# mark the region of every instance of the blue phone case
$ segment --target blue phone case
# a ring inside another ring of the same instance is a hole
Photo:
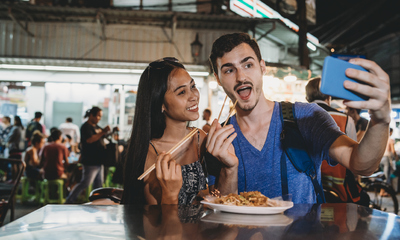
[[[360,66],[352,64],[348,62],[329,56],[325,58],[322,72],[321,83],[320,91],[324,94],[329,95],[333,97],[355,101],[364,101],[369,99],[369,97],[363,95],[346,89],[344,88],[343,83],[346,80],[364,84],[366,84],[362,82],[354,79],[349,78],[345,75],[345,71],[347,68],[351,68],[359,70],[368,71]]]

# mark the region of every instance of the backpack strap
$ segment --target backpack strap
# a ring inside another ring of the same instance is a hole
[[[324,203],[325,200],[322,188],[317,179],[317,173],[314,164],[311,159],[307,151],[307,147],[301,134],[298,128],[296,121],[294,104],[287,102],[281,102],[280,104],[282,127],[282,131],[280,137],[281,142],[283,150],[281,157],[281,180],[282,194],[284,198],[289,193],[288,189],[287,170],[285,154],[289,159],[297,171],[306,173],[305,174],[309,177],[312,182],[316,195],[318,203]]]

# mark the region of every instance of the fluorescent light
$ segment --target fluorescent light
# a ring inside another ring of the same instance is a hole
[[[79,71],[83,72],[84,71],[88,71],[88,68],[82,67],[74,67],[58,66],[45,66],[45,70],[52,71]]]
[[[210,89],[213,90],[217,89],[218,85],[219,84],[215,81],[209,81],[209,83],[208,84]]]
[[[31,82],[22,82],[22,86],[28,87],[31,86]]]
[[[9,69],[18,69],[35,70],[45,70],[44,66],[32,65],[18,65],[4,64],[0,64],[1,69],[2,68]]]
[[[117,73],[129,73],[132,71],[129,69],[119,69],[103,68],[88,68],[88,71],[91,72],[100,72]]]
[[[284,77],[284,81],[289,82],[295,82],[297,79],[297,77],[293,75],[289,75]]]
[[[207,72],[189,72],[188,71],[189,75],[194,76],[207,76],[210,74]]]
[[[54,66],[48,65],[44,66],[38,65],[20,65],[4,64],[0,64],[0,68],[4,69],[8,69],[31,70],[35,70],[56,71],[60,71],[83,72],[88,72],[111,73],[125,73],[142,74],[144,70],[145,69],[130,69],[106,68],[83,67],[61,66]],[[203,77],[210,76],[208,72],[197,71],[189,72],[190,76],[199,76]]]
[[[312,42],[307,42],[307,47],[313,51],[317,50],[316,49],[316,46],[311,43]]]

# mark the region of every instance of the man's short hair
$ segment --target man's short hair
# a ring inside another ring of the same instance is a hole
[[[66,122],[73,122],[73,119],[71,117],[67,117],[69,118],[66,118]]]
[[[43,114],[40,112],[35,112],[35,118],[41,118]]]
[[[224,54],[229,52],[236,47],[241,44],[244,43],[248,44],[253,50],[255,53],[259,62],[260,61],[262,60],[261,55],[261,53],[258,45],[255,39],[251,38],[248,33],[233,33],[231,34],[227,34],[220,37],[214,41],[209,59],[212,66],[213,70],[218,75],[218,71],[216,62],[217,58],[220,58],[224,56]]]
[[[211,109],[207,108],[203,110],[205,111],[203,112],[207,112],[211,117],[212,113]]]
[[[56,129],[54,129],[51,133],[51,137],[53,141],[55,141],[59,139],[62,134],[60,130]]]
[[[312,102],[316,100],[320,100],[324,101],[329,98],[329,96],[324,94],[320,91],[320,85],[321,79],[320,77],[316,77],[309,80],[305,88],[306,92],[306,99],[308,102]]]

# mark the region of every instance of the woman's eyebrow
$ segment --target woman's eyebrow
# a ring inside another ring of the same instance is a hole
[[[175,92],[181,88],[188,86],[186,85],[180,85],[182,86],[178,86],[174,91]],[[190,81],[189,85],[193,83],[194,81],[194,79],[191,79],[191,83]]]

